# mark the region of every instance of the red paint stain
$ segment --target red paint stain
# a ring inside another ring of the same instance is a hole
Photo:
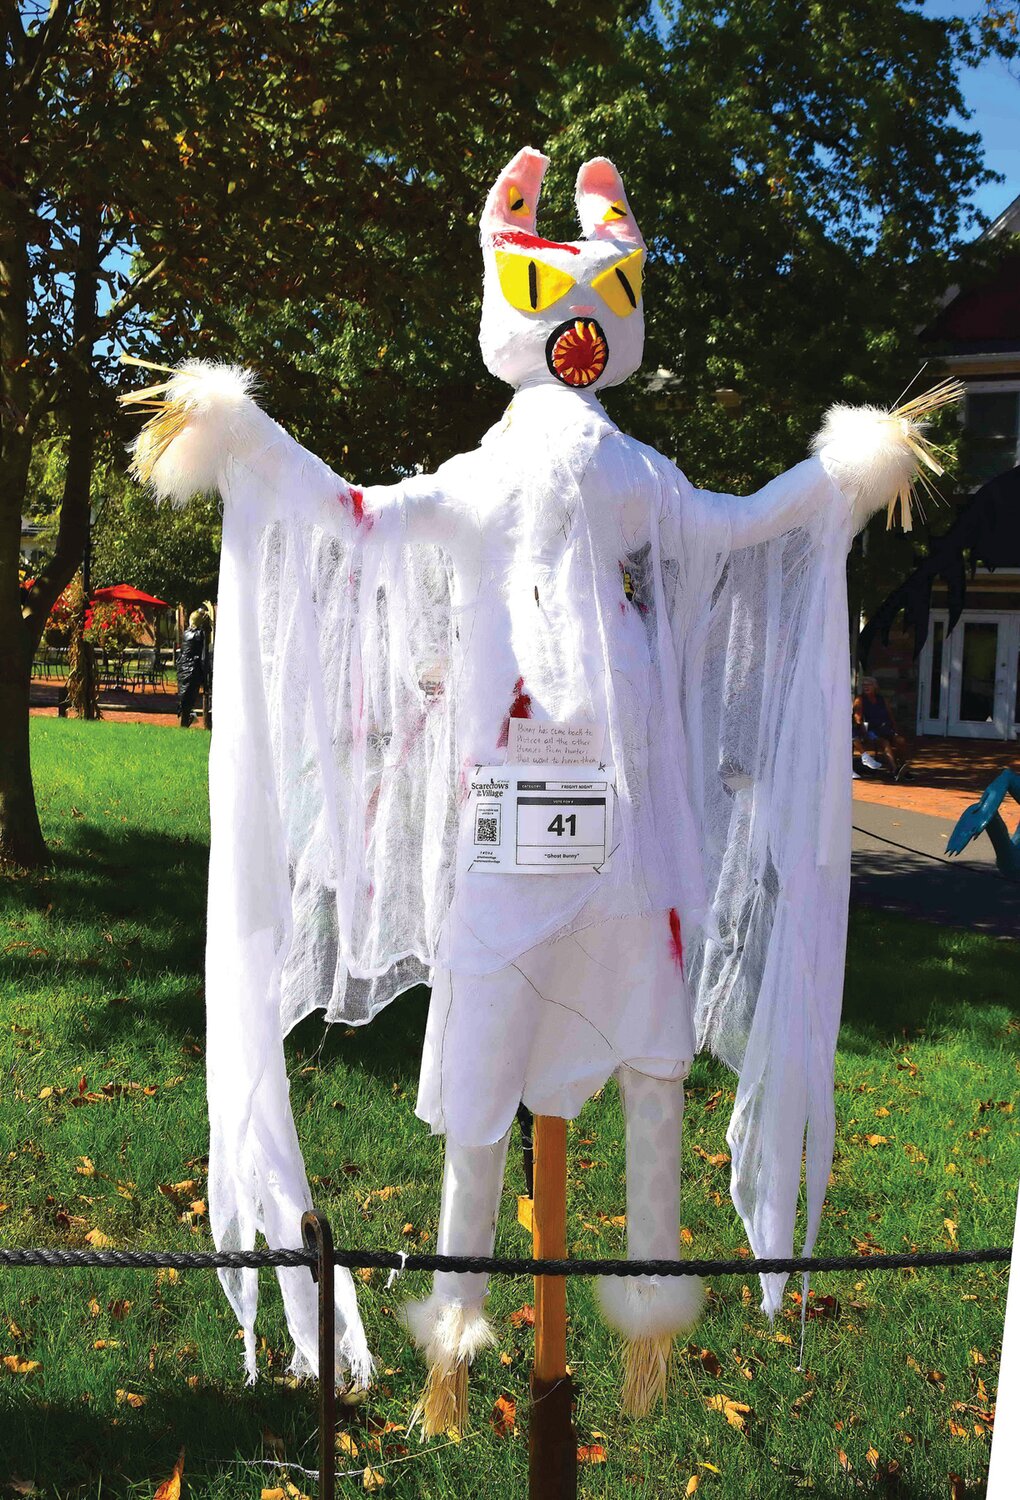
[[[359,488],[348,486],[346,490],[339,493],[338,500],[345,508],[349,506],[357,526],[364,524],[371,528],[372,517],[365,514],[363,491]]]
[[[670,935],[670,943],[675,963],[679,968],[682,975],[684,971],[683,947],[680,920],[676,908],[670,908],[668,912],[668,919]]]
[[[519,677],[514,686],[514,696],[497,742],[497,747],[506,747],[509,739],[509,723],[511,719],[530,719],[532,715],[532,701],[530,695],[524,691],[524,677]]]
[[[521,231],[506,231],[495,234],[492,239],[493,245],[498,247],[507,244],[526,249],[548,250],[563,251],[573,255],[580,254],[578,247],[568,243],[553,242],[529,233]]]

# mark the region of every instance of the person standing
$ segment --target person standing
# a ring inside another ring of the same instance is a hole
[[[188,627],[184,634],[177,662],[179,713],[181,727],[190,728],[200,689],[204,689],[208,700],[211,675],[210,639],[211,631],[211,617],[205,609],[197,609],[190,614]]]

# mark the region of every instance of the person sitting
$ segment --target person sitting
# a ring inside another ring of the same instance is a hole
[[[868,769],[877,770],[885,766],[898,781],[906,767],[907,740],[899,731],[892,713],[874,677],[868,676],[861,679],[861,690],[853,704],[853,730],[855,751],[859,745],[862,762]]]

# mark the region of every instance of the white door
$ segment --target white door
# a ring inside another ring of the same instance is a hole
[[[1018,681],[1020,674],[1020,614],[965,611],[953,631],[947,634],[947,612],[932,611],[928,638],[921,659],[918,726],[921,733],[1006,740],[1018,738],[1020,713]]]

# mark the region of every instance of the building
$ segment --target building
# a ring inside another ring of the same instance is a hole
[[[1020,239],[995,273],[969,289],[950,288],[939,314],[920,336],[931,363],[965,383],[962,482],[953,498],[958,517],[948,529],[940,557],[922,564],[874,613],[861,639],[870,667],[896,708],[899,722],[922,735],[1014,740],[1020,735]],[[1020,196],[985,232],[984,238],[1020,235]],[[911,628],[896,627],[893,620],[902,610]]]

